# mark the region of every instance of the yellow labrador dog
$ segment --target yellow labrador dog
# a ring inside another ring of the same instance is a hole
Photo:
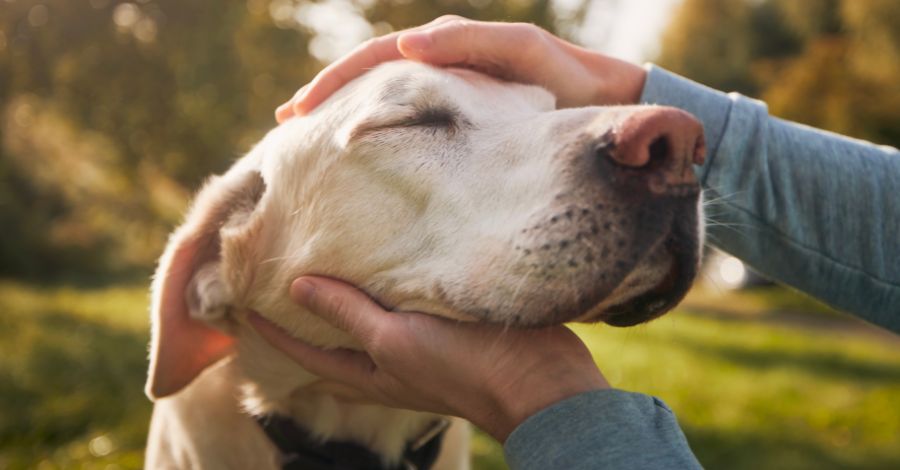
[[[289,120],[272,131],[224,175],[211,179],[197,197],[185,223],[171,237],[153,283],[153,333],[147,393],[156,401],[146,458],[147,468],[236,469],[317,468],[467,468],[467,428],[455,425],[440,434],[440,416],[343,401],[318,384],[318,379],[268,345],[247,322],[244,312],[253,309],[298,338],[323,347],[357,347],[347,336],[289,301],[288,284],[301,274],[328,275],[358,285],[390,310],[426,312],[466,321],[491,322],[523,327],[580,321],[629,326],[662,315],[682,298],[696,273],[701,242],[699,191],[691,166],[704,158],[702,127],[692,116],[671,108],[645,106],[556,109],[554,97],[542,88],[501,82],[467,70],[440,69],[403,61],[380,66],[347,86],[309,116]]]

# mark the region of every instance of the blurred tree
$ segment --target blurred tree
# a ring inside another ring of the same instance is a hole
[[[896,78],[900,72],[900,2],[893,0],[685,0],[665,35],[659,64],[718,89],[739,91],[765,100],[775,115],[879,143],[900,146],[900,89]]]
[[[478,18],[533,22],[553,30],[570,26],[584,9],[582,0],[442,0],[438,3],[422,0],[327,0],[316,2],[299,0],[8,0],[0,4],[0,228],[0,276],[32,277],[47,280],[119,275],[130,271],[146,274],[185,206],[190,192],[206,175],[223,170],[274,124],[273,109],[328,61],[371,35],[424,23],[442,14],[452,13]]]
[[[711,86],[727,89],[747,90],[753,87],[748,78],[747,65],[752,54],[752,36],[749,21],[750,5],[744,0],[685,0],[684,4],[677,10],[670,26],[663,35],[661,55],[659,61],[662,65],[686,76],[705,81]]]

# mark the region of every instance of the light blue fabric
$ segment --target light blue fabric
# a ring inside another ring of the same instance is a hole
[[[770,117],[765,104],[734,93],[727,95],[675,75],[651,65],[641,102],[676,106],[697,115],[704,124],[709,152],[706,163],[698,171],[706,199],[712,201],[707,208],[709,242],[742,260],[762,274],[807,293],[835,307],[900,334],[900,152],[894,148],[872,144]]]
[[[646,395],[611,389],[584,393],[555,404],[535,414],[514,430],[506,441],[505,452],[507,463],[512,469],[521,470],[640,469],[690,469],[701,468],[689,447],[672,411],[661,401]]]
[[[690,112],[703,122],[707,140],[708,158],[697,170],[708,201],[709,241],[768,276],[887,329],[900,333],[900,152],[894,148],[874,145],[770,117],[764,103],[736,94],[724,94],[650,65],[641,103],[675,106]],[[610,390],[581,394],[555,404],[527,419],[508,438],[504,447],[507,461],[512,469],[674,469],[699,467],[671,411],[660,400],[636,393]]]

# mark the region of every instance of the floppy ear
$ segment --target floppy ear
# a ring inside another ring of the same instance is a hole
[[[219,277],[219,263],[223,232],[237,230],[250,223],[251,215],[266,188],[260,173],[255,171],[234,171],[211,179],[197,195],[184,224],[171,235],[154,277],[151,302],[152,336],[150,351],[150,365],[145,392],[152,400],[176,393],[188,384],[208,366],[227,355],[233,350],[234,342],[233,338],[198,318],[209,317],[209,310],[220,311],[223,316],[231,299],[226,285]],[[214,305],[209,305],[209,291],[213,291]]]

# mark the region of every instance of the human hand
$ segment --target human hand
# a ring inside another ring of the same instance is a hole
[[[559,107],[638,103],[646,77],[644,69],[636,65],[585,49],[565,41],[534,25],[525,23],[482,22],[449,15],[413,29],[396,32],[366,41],[347,55],[326,67],[310,83],[299,90],[292,99],[278,107],[275,118],[281,123],[293,116],[306,114],[347,83],[380,63],[404,58],[440,66],[455,66],[473,69],[502,79],[543,86],[556,95]]]
[[[250,321],[263,337],[311,372],[326,380],[342,384],[377,402],[388,406],[465,417],[501,442],[527,417],[556,402],[583,392],[609,387],[583,343],[569,330],[562,326],[528,330],[510,329],[495,325],[456,322],[430,315],[385,311],[362,292],[342,282],[325,278],[303,277],[293,283],[290,291],[292,299],[333,325],[347,332],[363,346],[364,352],[345,349],[324,350],[295,339],[257,314],[251,314]]]

